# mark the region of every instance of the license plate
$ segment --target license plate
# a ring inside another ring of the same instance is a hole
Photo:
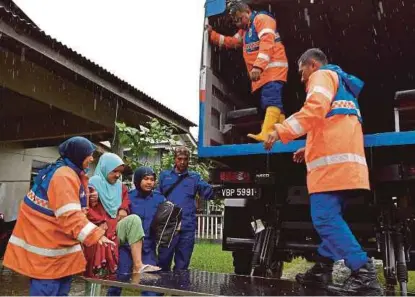
[[[220,189],[219,195],[224,198],[257,198],[259,195],[259,190],[258,188],[248,187],[234,187],[230,188],[224,188]]]

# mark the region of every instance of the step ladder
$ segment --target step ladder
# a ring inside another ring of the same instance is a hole
[[[231,144],[244,143],[253,141],[246,136],[249,133],[259,133],[261,126],[262,120],[263,120],[258,109],[259,108],[246,108],[244,109],[233,110],[226,113],[225,119],[225,123],[222,129],[222,132],[225,136],[227,143]]]

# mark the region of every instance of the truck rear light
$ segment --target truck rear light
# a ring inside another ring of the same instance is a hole
[[[409,178],[414,178],[415,176],[415,166],[413,165],[411,165],[407,167],[407,173]]]
[[[225,182],[250,182],[251,180],[250,176],[248,172],[238,171],[222,171],[224,172],[220,172],[220,181]]]

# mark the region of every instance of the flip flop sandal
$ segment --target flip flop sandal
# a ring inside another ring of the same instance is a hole
[[[159,268],[159,267],[147,264],[145,264],[139,271],[139,273],[148,273],[157,272],[161,270],[161,268]]]

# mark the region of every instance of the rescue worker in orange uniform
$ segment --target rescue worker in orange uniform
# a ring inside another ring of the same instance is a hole
[[[85,171],[93,160],[92,154],[95,150],[95,146],[88,140],[82,137],[74,137],[62,143],[59,147],[60,159],[39,172],[30,191],[24,198],[19,211],[17,222],[7,248],[4,259],[3,265],[21,274],[30,277],[30,296],[63,296],[68,295],[73,275],[83,272],[86,267],[86,261],[80,243],[90,246],[97,243],[104,244],[115,244],[104,236],[104,230],[89,222],[82,209],[87,206],[87,179]]]
[[[271,132],[275,123],[281,122],[285,119],[282,98],[282,90],[284,85],[287,80],[288,64],[284,46],[281,41],[275,18],[269,13],[265,11],[252,11],[248,5],[242,2],[235,1],[230,4],[230,14],[236,26],[241,29],[232,37],[225,36],[214,31],[208,26],[208,30],[211,42],[220,46],[224,46],[229,49],[243,47],[243,55],[250,78],[252,82],[251,86],[252,92],[260,92],[260,104],[262,111],[266,113],[260,134],[248,134],[248,137],[252,138],[258,141],[264,141],[267,133]]]
[[[320,50],[314,48],[306,51],[300,58],[298,63],[303,82],[306,83],[307,98],[301,110],[288,118],[281,124],[275,124],[275,130],[268,135],[264,144],[266,149],[270,150],[275,141],[280,140],[285,143],[307,134],[305,150],[301,149],[294,154],[294,161],[301,161],[303,152],[307,168],[307,184],[310,197],[311,215],[314,226],[322,241],[318,249],[317,263],[305,273],[296,276],[297,281],[303,284],[317,284],[327,288],[330,293],[344,295],[381,295],[382,291],[377,280],[375,267],[352,233],[349,227],[342,217],[342,207],[349,197],[356,195],[359,191],[370,190],[368,171],[364,149],[364,138],[361,124],[362,120],[357,98],[363,86],[363,82],[359,79],[342,71],[340,67],[328,63],[326,55]],[[346,266],[350,268],[352,272],[351,276],[342,286],[332,285],[332,278],[333,262],[344,259]]]

